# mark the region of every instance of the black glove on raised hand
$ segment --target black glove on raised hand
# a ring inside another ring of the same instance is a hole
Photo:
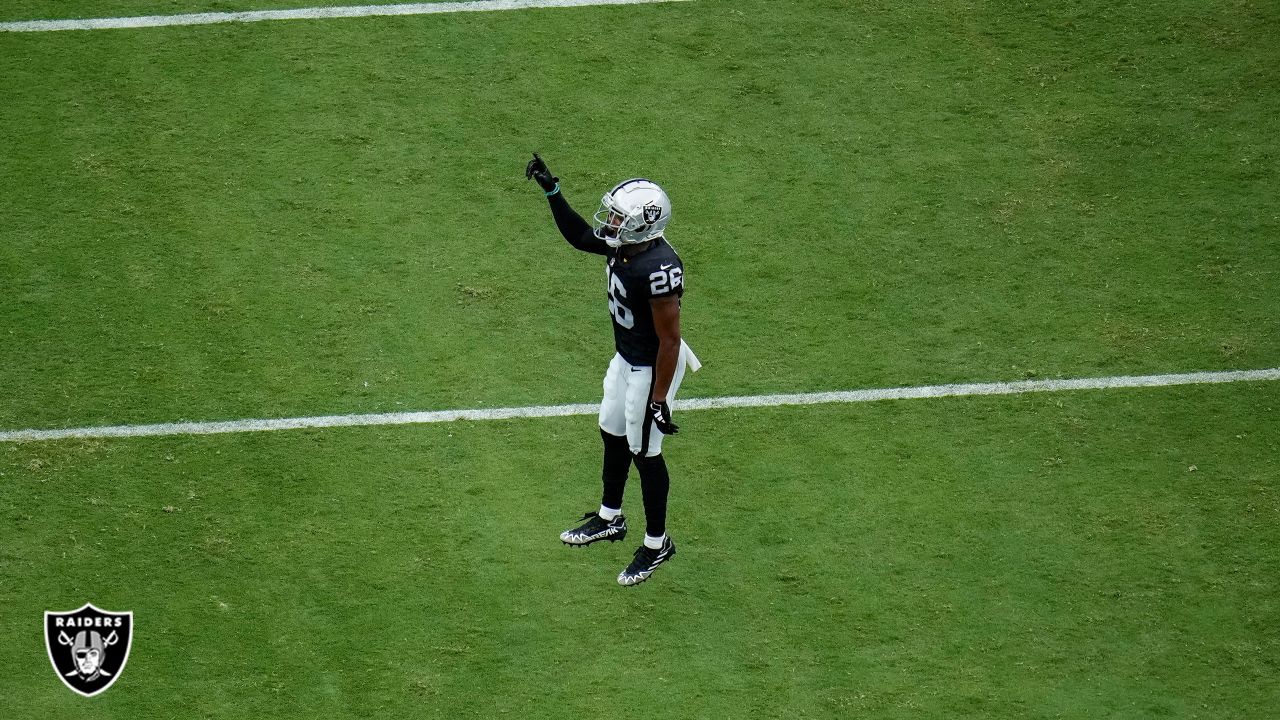
[[[650,402],[648,411],[656,426],[664,435],[675,435],[678,431],[678,426],[671,421],[671,413],[667,403],[663,402]]]
[[[526,167],[526,179],[534,179],[543,190],[548,194],[552,194],[556,189],[558,185],[558,177],[553,176],[545,163],[536,152],[535,152]]]

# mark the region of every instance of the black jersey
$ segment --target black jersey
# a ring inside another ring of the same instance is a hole
[[[629,363],[636,366],[654,366],[659,348],[650,299],[672,296],[681,297],[684,291],[682,263],[675,251],[664,238],[658,237],[649,248],[631,257],[617,253],[609,254],[606,267],[607,296],[613,327],[617,352]]]
[[[645,251],[628,257],[595,236],[590,226],[568,206],[559,192],[549,197],[554,217],[563,236],[577,249],[606,256],[606,295],[614,332],[616,351],[629,363],[636,366],[652,366],[656,363],[659,341],[654,324],[650,300],[670,296],[682,297],[684,289],[682,262],[672,246],[659,236]]]

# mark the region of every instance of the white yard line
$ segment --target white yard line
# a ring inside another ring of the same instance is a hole
[[[0,22],[0,32],[33,32],[135,28],[226,23],[242,23],[278,20],[318,19],[510,10],[537,8],[551,8],[684,2],[689,0],[478,0],[470,2],[448,2],[358,6],[324,7],[235,12],[217,12],[173,15]]]
[[[677,400],[674,410],[683,411],[725,408],[746,408],[987,395],[999,395],[1062,391],[1157,387],[1254,381],[1280,380],[1280,368],[1254,370],[1132,376],[943,385],[844,391]],[[597,404],[566,405],[306,417],[90,427],[63,429],[0,431],[0,442],[232,433],[310,428],[401,425],[469,420],[479,421],[597,414]]]

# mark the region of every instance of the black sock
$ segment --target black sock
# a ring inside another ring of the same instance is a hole
[[[601,436],[604,442],[604,451],[602,477],[603,482],[602,505],[611,508],[622,508],[624,490],[632,459],[627,438],[610,434],[601,429]]]
[[[635,457],[635,462],[641,479],[643,499],[646,516],[646,534],[650,537],[662,537],[665,533],[666,510],[670,480],[664,456],[658,455],[651,457]]]

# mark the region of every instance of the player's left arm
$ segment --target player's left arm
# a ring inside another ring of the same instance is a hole
[[[665,434],[674,434],[677,427],[671,420],[671,414],[666,400],[675,372],[681,349],[680,318],[680,300],[677,294],[650,299],[655,330],[659,340],[659,347],[654,367],[653,389],[650,399],[650,410],[658,424],[658,428]]]

